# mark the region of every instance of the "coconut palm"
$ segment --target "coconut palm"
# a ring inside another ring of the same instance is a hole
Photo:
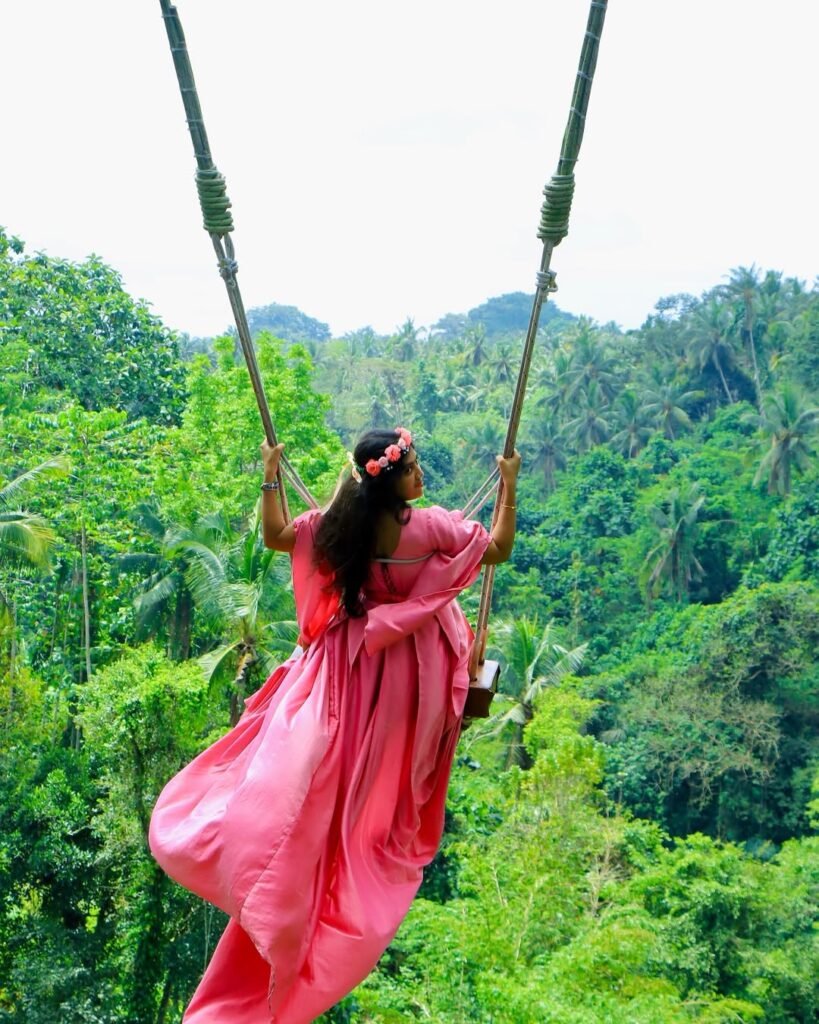
[[[193,596],[186,580],[189,559],[183,542],[200,540],[206,544],[210,529],[210,520],[199,520],[192,528],[164,522],[154,508],[142,504],[136,511],[137,524],[150,536],[158,550],[126,553],[117,560],[120,571],[138,573],[145,577],[134,602],[138,635],[154,636],[164,628],[167,632],[168,656],[176,660],[186,660],[190,655],[194,610]]]
[[[672,489],[664,500],[649,511],[656,530],[655,542],[644,558],[644,566],[650,569],[647,586],[647,595],[649,599],[658,595],[664,587],[668,587],[679,602],[687,595],[692,580],[703,573],[702,567],[694,553],[699,534],[698,517],[706,497],[700,493],[699,484],[695,482]]]
[[[652,429],[649,425],[649,415],[633,390],[626,390],[621,392],[614,404],[613,408],[617,416],[617,424],[620,429],[613,434],[610,440],[615,449],[628,458],[634,458],[643,447],[652,433]]]
[[[47,461],[10,479],[0,487],[0,566],[19,568],[42,568],[47,565],[50,551],[56,537],[42,516],[18,507],[19,497],[24,488],[39,477],[52,473],[65,471],[65,461],[56,458]],[[0,601],[4,600],[0,593]]]
[[[736,359],[730,337],[730,333],[733,321],[731,310],[715,298],[712,299],[697,307],[688,321],[687,334],[689,341],[689,359],[702,370],[710,363],[717,371],[729,404],[734,403],[734,397],[731,393],[725,375],[725,370],[731,367]]]
[[[778,391],[767,393],[762,399],[762,411],[760,415],[749,414],[748,418],[758,425],[764,444],[768,445],[768,450],[761,461],[754,479],[755,485],[767,474],[768,480],[767,489],[769,494],[789,494],[791,487],[791,474],[793,465],[802,470],[807,469],[814,454],[812,440],[819,425],[819,408],[809,406],[805,397],[793,386],[785,384]]]
[[[674,383],[670,384],[656,384],[645,391],[642,397],[644,410],[671,440],[675,439],[681,428],[690,429],[692,424],[684,406],[704,397],[704,392],[700,390],[682,392]]]
[[[477,367],[483,364],[489,356],[489,341],[487,337],[485,326],[480,322],[469,327],[463,334],[461,344],[464,358],[469,365]]]
[[[572,373],[572,363],[570,353],[564,349],[557,349],[546,363],[537,369],[533,382],[535,389],[540,392],[536,400],[538,405],[544,406],[559,415],[563,415],[569,404],[574,388]]]
[[[569,373],[573,393],[587,389],[594,383],[603,398],[610,402],[619,387],[619,376],[616,371],[615,361],[605,349],[590,319],[581,317],[576,326],[571,349],[571,365]]]
[[[499,343],[488,362],[493,380],[497,383],[510,383],[516,378],[519,361],[510,343]]]
[[[566,647],[558,627],[552,621],[543,626],[536,617],[525,617],[499,624],[494,629],[493,645],[503,661],[502,689],[513,701],[512,706],[496,714],[474,732],[472,741],[482,736],[507,733],[506,763],[530,767],[531,762],[523,744],[523,730],[533,716],[537,697],[545,687],[557,685],[565,675],[576,672],[581,665],[587,648],[585,643],[573,648]]]
[[[369,405],[368,410],[368,425],[374,428],[383,428],[396,418],[390,411],[386,403],[383,384],[378,380],[370,380],[368,388]]]
[[[420,340],[419,329],[415,327],[413,319],[408,317],[397,334],[391,340],[388,347],[391,354],[400,361],[405,362],[411,361],[415,358]]]
[[[228,669],[233,673],[230,713],[231,724],[235,724],[240,715],[240,704],[248,683],[254,676],[264,678],[293,650],[298,632],[297,625],[292,619],[289,566],[286,559],[276,559],[273,551],[264,547],[261,528],[261,505],[258,501],[245,532],[237,534],[220,513],[202,519],[203,538],[180,540],[177,551],[187,554],[189,562],[185,575],[197,608],[209,621],[222,643],[199,659],[208,680]],[[267,600],[262,609],[263,595]]]
[[[554,416],[545,414],[533,423],[527,432],[526,445],[530,452],[534,464],[541,466],[544,476],[544,483],[547,494],[552,494],[556,485],[556,471],[566,468],[567,460],[564,436]]]
[[[753,263],[750,268],[738,267],[731,271],[728,284],[719,289],[722,295],[741,304],[741,324],[740,333],[744,343],[748,347],[756,390],[758,407],[762,399],[762,393],[754,332],[757,321],[757,312],[760,293],[760,272]]]
[[[64,473],[66,466],[64,460],[56,458],[47,461],[10,479],[0,487],[0,570],[17,571],[43,570],[48,566],[51,550],[56,540],[56,536],[43,517],[19,506],[19,499],[25,487],[40,477],[52,473]],[[10,625],[10,647],[8,657],[8,669],[11,676],[15,674],[16,650],[16,607],[10,592],[6,591],[4,573],[0,578],[0,620],[5,619]]]
[[[596,381],[592,381],[587,387],[577,393],[576,403],[580,413],[566,424],[566,433],[571,436],[578,451],[585,451],[607,440],[610,432],[610,408]]]
[[[496,455],[503,449],[504,436],[498,424],[494,420],[485,419],[477,426],[473,427],[466,432],[463,439],[466,457],[475,465],[483,469],[494,469],[496,465]]]

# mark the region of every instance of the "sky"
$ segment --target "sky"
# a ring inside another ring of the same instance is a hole
[[[536,236],[543,185],[555,171],[588,11],[588,0],[437,0],[280,3],[275,0],[178,0],[215,163],[226,177],[236,226],[234,237],[245,306],[287,303],[329,324],[335,336],[367,325],[388,334],[410,316],[420,326],[511,291],[532,291],[542,246]],[[579,163],[570,234],[553,253],[560,308],[627,328],[640,326],[660,296],[711,289],[736,266],[772,268],[812,283],[817,273],[817,131],[819,5],[813,0],[610,0]],[[0,6],[6,88],[2,116],[5,155],[0,166],[0,225],[23,238],[29,250],[80,261],[94,252],[122,273],[125,286],[173,328],[196,335],[219,334],[230,322],[230,307],[199,212],[193,177],[195,166],[158,0],[40,0]]]

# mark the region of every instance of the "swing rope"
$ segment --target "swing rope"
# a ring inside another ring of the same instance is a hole
[[[579,155],[608,0],[592,0],[582,47],[569,116],[563,138],[557,170],[545,186],[538,236],[543,243],[540,268],[536,276],[536,290],[525,341],[503,451],[504,458],[512,457],[514,451],[542,307],[551,292],[556,291],[555,274],[550,268],[553,250],[567,234],[574,190],[574,168]],[[489,619],[496,566],[487,564],[484,569],[475,637],[470,658],[470,679],[476,679],[485,659]],[[489,476],[466,506],[465,514],[474,515],[488,501],[493,485],[496,494],[491,526],[496,524],[503,499],[503,484],[496,471]]]
[[[608,0],[591,0],[568,121],[563,137],[557,170],[545,186],[538,235],[543,244],[540,268],[536,276],[536,288],[503,449],[504,458],[513,456],[542,308],[550,293],[556,291],[555,274],[550,268],[553,250],[567,234],[575,184],[574,169],[579,155]],[[197,162],[196,182],[205,226],[217,254],[219,271],[226,285],[242,347],[268,442],[276,445],[276,436],[265,395],[236,275],[238,270],[232,239],[233,222],[224,178],[213,164],[183,31],[175,6],[166,0],[160,2]],[[475,638],[470,658],[470,679],[475,679],[485,657],[495,566],[487,565],[484,570]],[[496,524],[503,499],[503,485],[496,467],[464,507],[464,516],[473,516],[496,494],[491,526]],[[279,477],[282,506],[286,522],[290,519],[282,478],[282,470],[306,504],[316,509],[317,503],[285,456],[280,462]]]
[[[176,7],[167,0],[160,0],[161,7],[197,163],[196,182],[205,229],[209,234],[217,256],[219,273],[225,282],[242,350],[250,377],[268,443],[276,446],[277,440],[237,278],[238,268],[232,239],[233,223],[224,177],[213,163],[186,42]],[[285,521],[290,521],[289,507],[284,487],[283,474],[308,507],[317,508],[318,504],[286,456],[282,456],[278,473],[281,503]]]

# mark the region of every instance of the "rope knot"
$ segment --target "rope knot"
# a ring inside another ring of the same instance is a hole
[[[573,173],[553,175],[543,190],[545,198],[541,210],[541,217],[538,236],[542,241],[551,240],[556,246],[568,233],[569,218],[573,197],[575,181]]]
[[[233,221],[230,211],[231,203],[226,192],[226,182],[224,176],[214,167],[206,169],[199,168],[196,173],[196,184],[203,216],[203,225],[206,231],[212,234],[223,235],[233,231]]]

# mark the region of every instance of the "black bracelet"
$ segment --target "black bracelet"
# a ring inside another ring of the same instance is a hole
[[[278,491],[280,486],[279,482],[280,481],[276,480],[271,482],[263,482],[261,486],[261,490],[266,491]]]

